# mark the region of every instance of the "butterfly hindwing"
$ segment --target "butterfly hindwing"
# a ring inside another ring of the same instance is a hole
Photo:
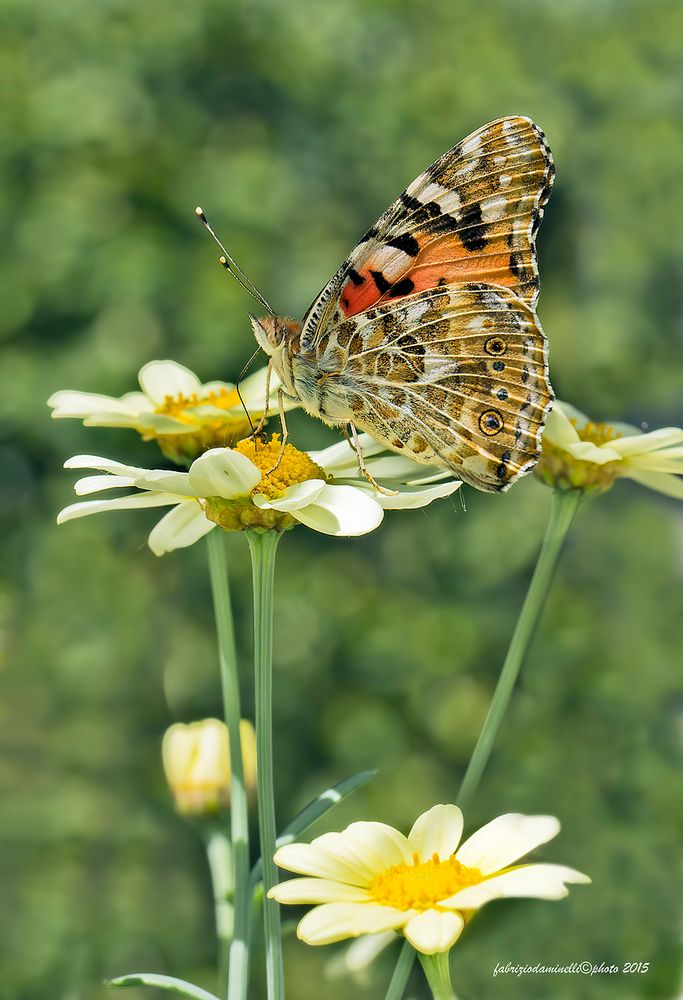
[[[338,417],[346,406],[349,420],[389,447],[422,462],[447,466],[459,477],[486,491],[504,490],[536,461],[544,418],[553,398],[547,375],[546,342],[533,310],[508,289],[479,282],[429,290],[394,302],[383,303],[330,328],[328,337],[318,345],[317,370],[337,368],[339,375],[326,381],[327,401]]]
[[[535,250],[535,237],[554,178],[552,157],[541,129],[526,117],[508,117],[484,126],[445,153],[408,187],[365,235],[316,300],[305,317],[301,344],[310,345],[329,325],[379,304],[442,285],[477,280],[511,288],[519,297],[533,306],[538,293],[538,272]]]

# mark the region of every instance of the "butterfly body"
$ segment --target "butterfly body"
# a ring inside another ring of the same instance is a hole
[[[552,158],[540,129],[526,118],[507,118],[483,127],[445,154],[413,182],[370,229],[312,305],[301,324],[275,317],[254,321],[254,332],[281,378],[285,393],[298,400],[306,411],[335,427],[350,424],[366,431],[388,447],[423,463],[440,465],[481,490],[502,491],[534,465],[538,455],[544,420],[553,398],[547,374],[547,345],[533,307],[539,290],[534,241],[553,178]]]

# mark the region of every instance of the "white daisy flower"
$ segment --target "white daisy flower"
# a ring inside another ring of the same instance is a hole
[[[569,893],[565,883],[589,883],[589,877],[571,868],[553,864],[517,864],[518,860],[557,835],[561,825],[555,817],[508,814],[496,818],[460,844],[464,816],[456,805],[437,805],[418,817],[408,837],[386,824],[375,822],[354,822],[340,833],[326,833],[308,844],[298,843],[280,847],[274,859],[281,868],[306,876],[276,885],[268,895],[284,904],[317,904],[298,924],[298,937],[310,945],[321,945],[363,935],[389,931],[401,932],[417,951],[429,956],[450,949],[475,911],[493,899],[515,897],[561,899]]]
[[[188,471],[146,470],[96,456],[80,455],[67,460],[64,468],[96,470],[100,475],[86,476],[75,483],[75,494],[82,496],[113,489],[136,487],[137,492],[113,499],[88,500],[66,507],[57,517],[59,523],[107,510],[168,506],[172,508],[154,527],[147,542],[157,556],[194,543],[218,525],[226,530],[243,530],[248,527],[285,530],[298,522],[324,534],[343,536],[363,535],[380,525],[385,509],[419,508],[456,491],[461,483],[440,470],[429,470],[401,456],[380,454],[384,449],[366,435],[360,439],[366,450],[368,472],[394,491],[390,496],[379,492],[353,470],[355,455],[346,441],[320,452],[305,453],[288,444],[283,449],[276,434],[268,442],[250,437],[233,448],[210,449],[194,461]]]
[[[601,492],[610,488],[616,478],[629,478],[653,490],[683,500],[683,428],[669,427],[645,433],[630,425],[595,423],[568,403],[556,401],[547,419],[542,442],[542,457],[535,470],[537,475],[549,485],[564,489],[577,489],[589,492]]]
[[[173,461],[183,465],[211,447],[233,445],[251,431],[249,416],[255,424],[264,413],[266,406],[266,368],[259,370],[240,383],[239,394],[234,384],[218,381],[202,383],[191,370],[171,360],[156,360],[142,366],[138,378],[142,392],[130,392],[119,398],[65,389],[54,393],[48,400],[54,418],[78,418],[87,426],[124,427],[135,429],[146,440],[156,440],[163,453]],[[277,375],[272,374],[269,394],[272,400],[279,385]]]
[[[162,744],[162,756],[165,775],[179,812],[194,815],[209,815],[229,806],[231,787],[231,772],[228,730],[225,722],[212,718],[186,724],[176,723],[166,731]],[[243,718],[240,723],[240,734],[246,787],[253,794],[256,787],[256,739],[253,724]]]

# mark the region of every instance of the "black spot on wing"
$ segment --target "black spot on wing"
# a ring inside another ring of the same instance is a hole
[[[365,278],[361,275],[352,267],[347,272],[349,278],[353,284],[353,285],[357,287],[365,283]]]
[[[409,195],[405,191],[398,197],[403,206],[410,212],[414,212],[418,210],[422,207],[422,202],[418,199]]]
[[[403,192],[399,197],[399,201],[410,215],[411,222],[419,225],[434,219],[442,214],[441,206],[436,201],[422,202],[417,198],[407,194],[407,192]]]
[[[391,287],[391,283],[385,278],[384,274],[380,271],[371,270],[370,273],[379,292],[382,294],[386,293]]]
[[[416,257],[419,252],[419,245],[415,237],[408,233],[405,233],[388,240],[386,245],[394,248],[412,257]]]
[[[389,296],[392,298],[404,296],[410,294],[414,288],[414,282],[409,277],[405,277],[391,286],[389,290]]]
[[[358,242],[361,243],[367,242],[377,237],[378,233],[378,229],[373,225],[360,239]]]
[[[482,221],[481,206],[477,201],[463,209],[458,221],[459,227],[459,236],[464,247],[470,251],[480,251],[487,245],[486,226]]]

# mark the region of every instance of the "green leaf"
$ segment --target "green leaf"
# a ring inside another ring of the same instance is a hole
[[[373,770],[366,770],[346,779],[327,789],[306,805],[296,816],[277,839],[276,844],[280,847],[292,842],[307,831],[313,823],[359,788],[364,786],[378,773]],[[261,862],[259,858],[252,870],[251,879],[253,886],[261,877]]]
[[[195,985],[173,977],[151,973],[136,973],[118,977],[107,982],[108,987],[123,988],[139,986],[150,986],[178,993],[194,1000],[220,1000],[215,995]]]
[[[294,841],[301,835],[317,820],[359,788],[367,784],[376,774],[376,770],[366,770],[342,781],[323,792],[305,806],[285,829],[277,840],[278,847]]]

